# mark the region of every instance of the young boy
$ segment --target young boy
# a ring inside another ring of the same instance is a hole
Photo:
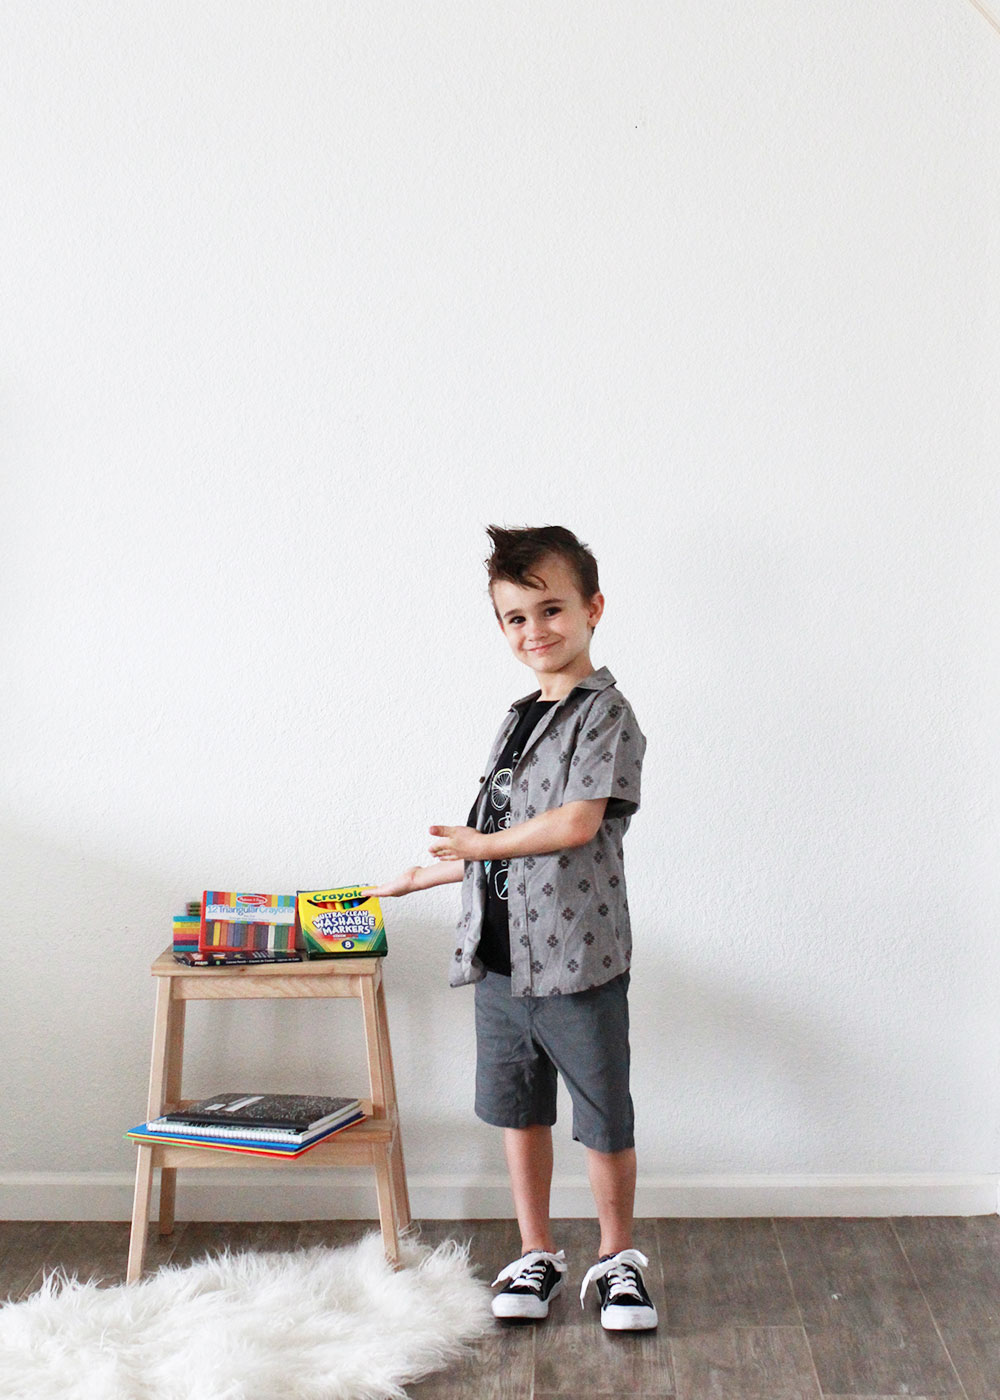
[[[631,937],[622,852],[622,838],[639,803],[645,737],[607,667],[595,670],[590,658],[591,639],[604,607],[594,555],[570,530],[556,526],[510,530],[490,525],[493,552],[486,562],[494,614],[516,658],[534,671],[540,688],[513,703],[496,736],[467,826],[430,826],[433,867],[413,867],[370,893],[391,896],[462,880],[462,914],[450,981],[453,986],[474,983],[477,1044],[476,1115],[502,1128],[523,1253],[494,1280],[507,1285],[492,1301],[496,1317],[523,1320],[547,1317],[550,1299],[561,1290],[568,1263],[552,1236],[549,1212],[557,1074],[561,1073],[573,1101],[573,1137],[583,1144],[601,1230],[600,1257],[582,1281],[581,1304],[591,1281],[598,1285],[602,1323],[608,1330],[646,1330],[658,1323],[639,1268],[649,1261],[631,1245],[636,1168],[632,1102],[629,1091],[628,991]]]

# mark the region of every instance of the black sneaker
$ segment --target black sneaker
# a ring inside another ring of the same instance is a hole
[[[494,1281],[494,1286],[504,1280],[509,1280],[503,1290],[492,1299],[492,1310],[495,1317],[510,1320],[533,1320],[547,1318],[550,1300],[563,1289],[563,1275],[567,1268],[564,1251],[555,1254],[542,1251],[530,1251],[507,1266]]]
[[[658,1315],[645,1287],[639,1266],[648,1266],[648,1259],[636,1249],[627,1249],[602,1259],[590,1269],[584,1279],[580,1296],[582,1308],[589,1283],[595,1282],[600,1296],[602,1326],[608,1330],[649,1330],[657,1327]]]

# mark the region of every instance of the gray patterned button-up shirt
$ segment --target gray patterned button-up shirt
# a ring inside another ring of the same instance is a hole
[[[605,815],[597,834],[585,845],[544,854],[509,858],[508,899],[513,996],[548,996],[588,990],[621,975],[631,964],[631,934],[623,860],[623,837],[640,802],[641,767],[647,740],[609,670],[605,666],[579,681],[572,691],[543,714],[513,768],[509,810],[512,825],[572,801],[608,797]],[[485,968],[476,956],[484,910],[486,880],[482,863],[466,861],[462,886],[462,911],[450,977],[452,987],[473,983],[485,977]],[[514,703],[495,738],[469,824],[481,829],[489,796],[489,777],[524,708],[541,695],[538,690]]]

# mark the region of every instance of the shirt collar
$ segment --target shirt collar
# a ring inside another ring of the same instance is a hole
[[[601,691],[615,684],[615,678],[606,666],[602,666],[589,675],[580,679],[564,699],[568,699],[577,689],[596,691]],[[514,702],[511,708],[519,710],[540,698],[542,692],[538,689]]]

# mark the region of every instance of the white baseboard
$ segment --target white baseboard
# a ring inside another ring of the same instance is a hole
[[[998,1214],[998,1177],[994,1175],[916,1174],[908,1175],[691,1176],[640,1178],[636,1195],[636,1218],[969,1215]],[[178,1174],[177,1220],[218,1220],[377,1219],[376,1199],[370,1172],[299,1168],[292,1183],[287,1172],[198,1171]],[[133,1177],[124,1173],[0,1173],[0,1220],[127,1220],[131,1217]],[[514,1216],[506,1176],[415,1175],[408,1180],[414,1219],[488,1219]],[[553,1181],[552,1213],[555,1218],[591,1218],[596,1214],[586,1178],[565,1176]]]

